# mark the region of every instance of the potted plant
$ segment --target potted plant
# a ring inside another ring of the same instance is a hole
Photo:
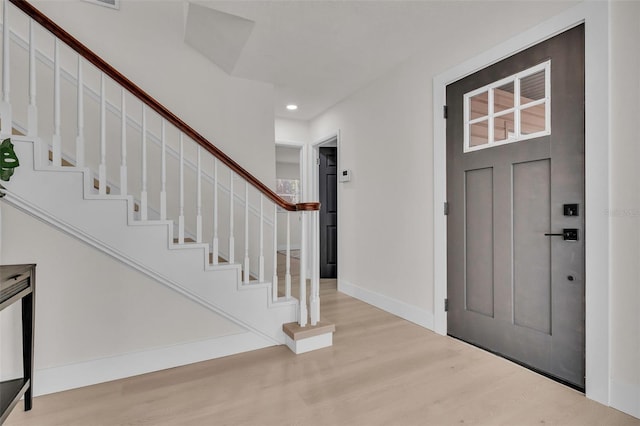
[[[5,181],[9,181],[14,172],[14,169],[19,166],[19,161],[13,147],[10,138],[8,138],[3,140],[0,146],[0,180]],[[0,183],[0,198],[4,197],[6,194],[3,190],[7,189]]]

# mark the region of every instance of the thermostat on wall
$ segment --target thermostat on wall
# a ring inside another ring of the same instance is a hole
[[[351,170],[347,169],[343,170],[339,173],[339,182],[349,182],[351,179]]]

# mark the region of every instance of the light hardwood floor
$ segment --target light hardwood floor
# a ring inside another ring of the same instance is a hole
[[[5,425],[369,425],[450,425],[457,424],[512,425],[640,425],[640,420],[586,399],[582,394],[503,359],[453,339],[441,336],[336,291],[335,280],[321,280],[322,317],[337,324],[333,347],[297,356],[282,345],[224,358],[36,398],[32,412],[25,413],[19,404]]]

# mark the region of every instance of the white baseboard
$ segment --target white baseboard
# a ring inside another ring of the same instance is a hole
[[[610,406],[635,417],[640,418],[640,384],[634,384],[619,382],[612,379],[610,389]]]
[[[245,332],[202,341],[194,342],[168,347],[120,355],[57,367],[36,370],[34,380],[34,395],[39,396],[48,394],[110,381],[217,358],[272,346],[273,343],[252,332]]]
[[[365,302],[404,319],[426,328],[430,330],[434,330],[434,321],[433,312],[428,311],[370,290],[357,286],[344,280],[338,280],[338,291]]]

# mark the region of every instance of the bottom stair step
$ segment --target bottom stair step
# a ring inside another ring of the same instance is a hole
[[[287,346],[296,354],[300,354],[322,348],[332,346],[332,337],[335,330],[335,324],[321,321],[314,326],[309,325],[302,327],[296,322],[284,324],[283,329],[285,336]]]

